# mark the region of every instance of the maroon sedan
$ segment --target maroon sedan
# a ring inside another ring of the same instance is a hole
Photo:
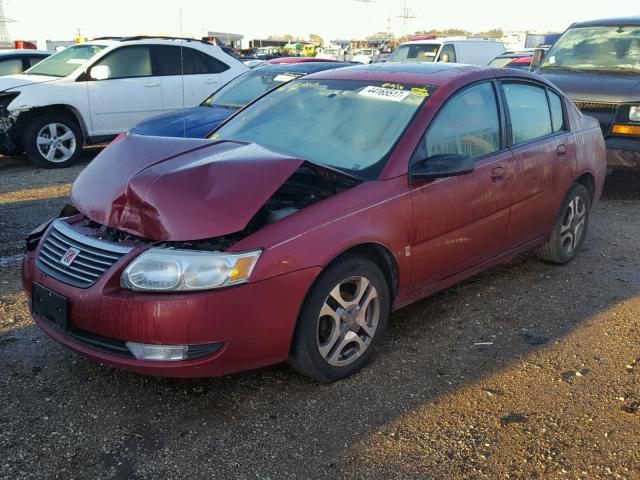
[[[73,206],[29,236],[22,277],[36,322],[51,337],[88,357],[135,372],[176,377],[214,376],[287,361],[299,372],[322,381],[336,380],[360,370],[371,358],[382,339],[390,312],[533,249],[540,258],[558,265],[572,260],[581,249],[589,222],[590,210],[600,197],[605,174],[605,148],[598,122],[584,115],[550,83],[525,72],[445,64],[392,64],[351,67],[312,75],[288,83],[237,113],[206,140],[124,136],[107,148],[79,176],[72,189]]]

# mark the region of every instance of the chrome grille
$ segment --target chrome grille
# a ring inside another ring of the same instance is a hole
[[[50,276],[64,283],[82,288],[87,288],[94,284],[106,271],[132,249],[86,236],[78,232],[62,220],[56,220],[44,239],[37,258],[36,264],[39,269]],[[71,249],[77,252],[75,256],[69,264],[63,263],[62,259]]]

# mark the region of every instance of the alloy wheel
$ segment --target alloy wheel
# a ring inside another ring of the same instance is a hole
[[[380,318],[380,301],[378,291],[367,278],[360,276],[354,276],[345,279],[334,287],[326,298],[320,311],[317,329],[317,345],[320,354],[325,361],[332,366],[341,367],[351,364],[359,358],[370,345],[377,329]]]
[[[586,204],[584,200],[579,194],[572,198],[567,207],[560,229],[560,244],[562,249],[567,255],[571,255],[578,246],[583,235],[586,218]]]
[[[41,128],[37,135],[36,140],[38,151],[47,161],[54,163],[60,163],[65,162],[71,158],[75,152],[76,148],[76,140],[75,135],[69,127],[60,123],[49,123]]]

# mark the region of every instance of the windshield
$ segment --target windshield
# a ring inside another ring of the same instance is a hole
[[[393,147],[434,87],[396,84],[389,85],[378,82],[347,80],[329,80],[313,81],[297,80],[274,91],[249,107],[220,128],[210,138],[241,141],[255,143],[280,153],[342,170],[349,174],[368,180],[376,179],[382,170]]]
[[[45,59],[26,71],[25,74],[38,75],[43,75],[59,77],[64,77],[70,74],[80,66],[83,65],[106,47],[105,45],[77,45],[65,49]]]
[[[496,57],[486,66],[490,67],[501,68],[508,64],[514,60],[514,57]]]
[[[304,75],[297,73],[271,72],[266,72],[262,70],[253,70],[238,77],[207,98],[202,105],[239,109],[258,97],[270,90],[284,83]]]
[[[403,45],[400,45],[390,56],[386,62],[403,62],[407,61],[411,62],[415,61],[428,62],[434,62],[435,57],[440,47],[440,44],[407,44]]]
[[[544,58],[541,69],[573,69],[587,71],[628,71],[636,74],[640,69],[640,26],[601,26],[599,27],[581,27],[570,29],[559,39]]]

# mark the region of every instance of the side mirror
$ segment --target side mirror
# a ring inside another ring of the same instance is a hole
[[[423,180],[458,176],[473,172],[476,167],[472,158],[466,155],[458,154],[435,154],[414,164],[411,168],[409,174],[409,179],[410,183],[415,183]]]
[[[106,65],[99,65],[92,67],[89,73],[90,78],[94,80],[105,80],[110,78],[111,74],[110,67]]]
[[[541,64],[546,52],[546,50],[542,48],[536,48],[533,53],[531,62],[530,71],[535,71],[540,65]]]

